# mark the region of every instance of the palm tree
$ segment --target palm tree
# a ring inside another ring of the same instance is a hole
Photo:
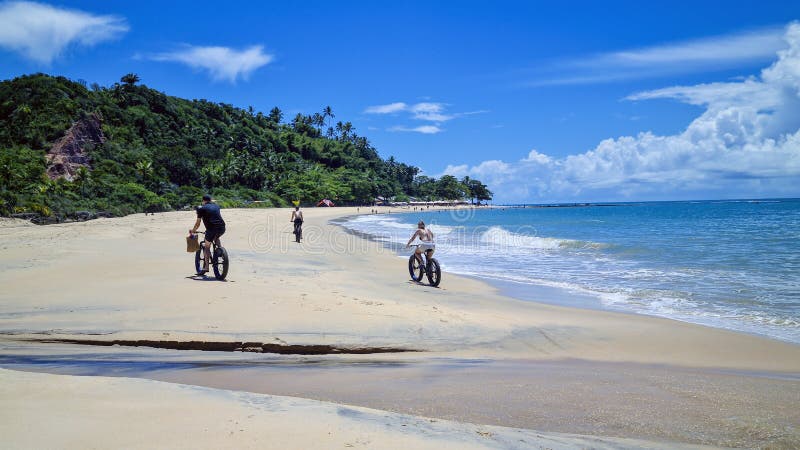
[[[330,122],[335,116],[330,106],[326,106],[323,110],[322,116],[329,119],[327,124],[329,129],[330,127]]]
[[[91,173],[86,166],[79,166],[77,170],[73,179],[73,182],[77,185],[80,192],[82,196],[88,196],[88,194],[91,190],[92,184]]]
[[[348,121],[343,124],[342,129],[342,139],[345,140],[349,140],[354,129],[352,123]]]
[[[275,124],[279,124],[283,118],[283,113],[278,107],[274,107],[270,112],[268,117],[270,121],[274,122]]]
[[[121,77],[120,81],[128,86],[132,86],[139,82],[141,78],[137,75],[133,73],[129,73]]]
[[[324,115],[323,115],[319,113],[314,113],[312,117],[312,121],[313,125],[319,129],[321,132],[321,130],[324,125]]]
[[[135,168],[138,174],[140,175],[143,182],[148,180],[153,173],[152,162],[147,160],[140,160],[135,164]]]

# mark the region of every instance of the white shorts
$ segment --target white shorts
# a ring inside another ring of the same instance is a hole
[[[435,250],[435,243],[429,242],[423,242],[418,246],[419,251],[423,252],[429,250]]]

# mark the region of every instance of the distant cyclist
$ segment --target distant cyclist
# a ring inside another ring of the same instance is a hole
[[[195,225],[190,231],[191,234],[195,234],[202,220],[206,229],[204,242],[202,244],[204,252],[204,262],[203,267],[200,273],[207,273],[209,264],[210,254],[210,247],[213,242],[225,233],[226,229],[226,224],[222,218],[220,208],[217,204],[213,203],[210,195],[204,195],[202,199],[202,205],[196,208],[197,218]]]
[[[407,243],[406,248],[410,247],[411,243],[418,237],[421,242],[415,251],[415,254],[420,264],[423,265],[422,254],[425,251],[427,258],[431,258],[435,250],[434,234],[430,229],[426,227],[424,221],[419,221],[417,230],[416,230]]]
[[[298,243],[302,236],[302,232],[303,214],[299,206],[296,206],[294,211],[293,211],[291,216],[290,221],[294,223],[294,233]]]

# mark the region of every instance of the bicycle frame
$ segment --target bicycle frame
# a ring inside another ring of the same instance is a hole
[[[210,254],[214,255],[213,254],[213,250],[214,252],[218,247],[222,247],[218,236],[212,243],[213,248],[209,249]],[[205,235],[205,231],[198,231],[195,233]],[[204,240],[200,242],[201,248],[202,248],[204,242],[207,242]]]
[[[419,253],[418,254],[415,250],[415,256],[420,255],[421,262],[425,263],[424,264],[424,267],[428,268],[430,258],[432,257],[433,249],[429,249]],[[416,244],[415,247],[418,248],[422,245],[420,244]]]

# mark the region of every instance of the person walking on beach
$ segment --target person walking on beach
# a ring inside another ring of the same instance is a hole
[[[421,242],[415,251],[415,254],[421,266],[423,263],[422,256],[422,252],[425,252],[428,259],[431,258],[435,250],[434,234],[430,229],[426,227],[424,222],[421,219],[418,223],[418,227],[407,243],[406,248],[410,247],[412,242],[418,237]]]
[[[299,206],[296,206],[294,211],[293,211],[291,216],[290,221],[294,223],[294,229],[293,233],[294,233],[296,237],[296,241],[299,242],[302,237],[302,232],[303,214]]]
[[[210,256],[210,246],[216,240],[218,246],[221,246],[218,238],[226,232],[226,225],[221,215],[221,209],[217,204],[213,203],[210,195],[207,194],[202,197],[202,205],[196,208],[197,218],[194,227],[189,230],[190,235],[194,235],[202,221],[206,229],[203,243],[201,244],[204,251],[204,262],[203,267],[200,273],[204,274],[208,272],[208,268]]]

